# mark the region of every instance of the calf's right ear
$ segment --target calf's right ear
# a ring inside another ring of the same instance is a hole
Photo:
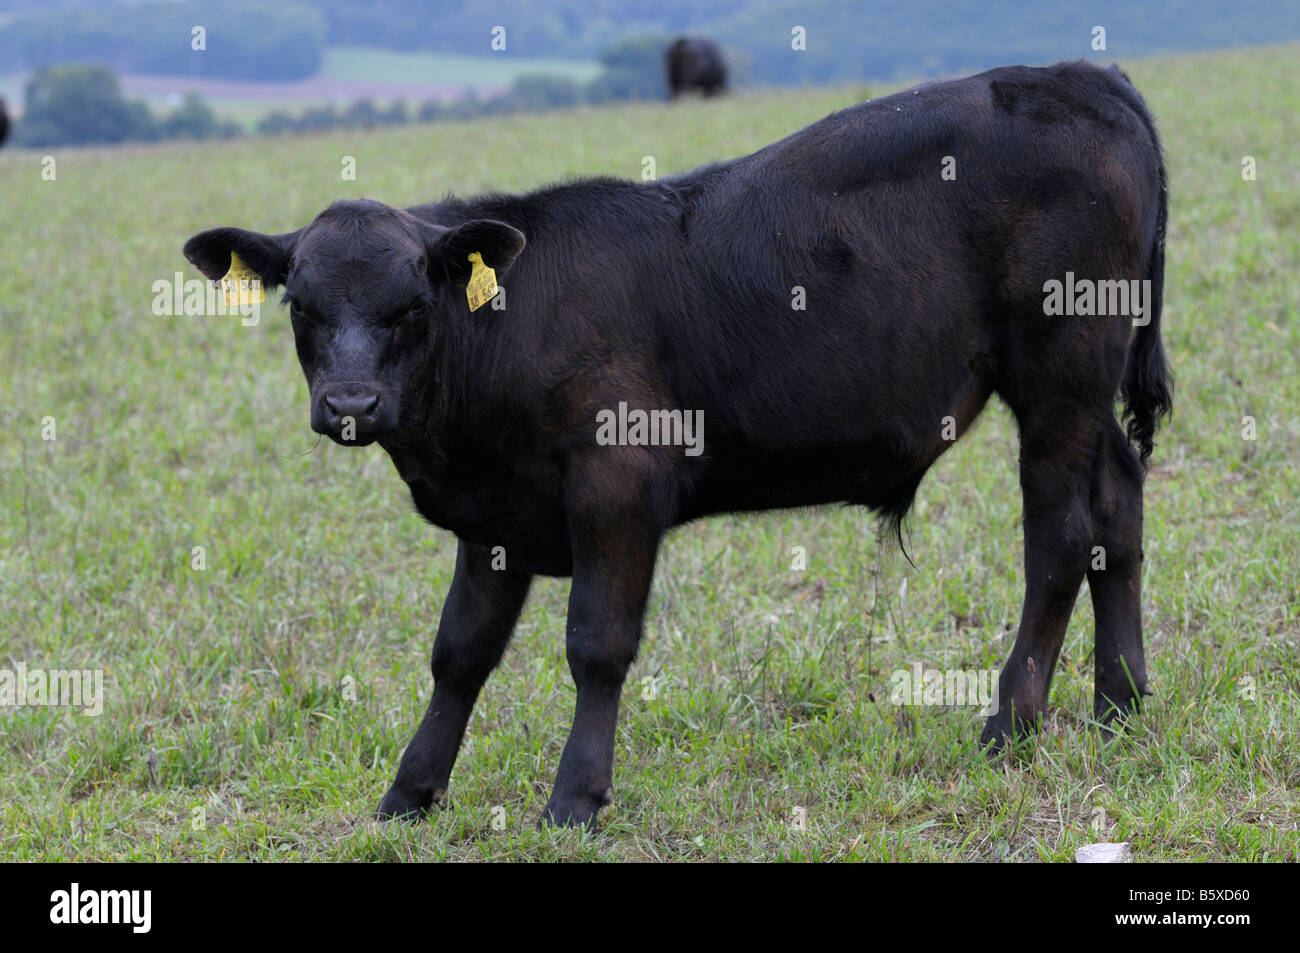
[[[260,277],[264,286],[273,287],[283,285],[301,230],[277,235],[269,235],[232,227],[223,227],[202,232],[189,239],[183,249],[184,256],[209,279],[217,280],[223,277],[230,268],[232,251]]]

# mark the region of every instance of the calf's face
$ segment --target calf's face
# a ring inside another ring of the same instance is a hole
[[[272,236],[232,227],[201,232],[185,244],[184,255],[214,281],[227,273],[234,253],[269,287],[283,286],[295,336],[298,356],[310,390],[310,427],[340,444],[363,446],[402,427],[404,407],[419,396],[411,392],[430,353],[430,343],[451,308],[469,308],[462,290],[472,270],[468,255],[476,251],[500,278],[524,246],[523,234],[504,223],[479,219],[448,228],[380,203],[360,200],[336,203],[299,231]]]

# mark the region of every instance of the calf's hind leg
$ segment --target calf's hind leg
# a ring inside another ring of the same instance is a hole
[[[1021,482],[1024,501],[1024,523],[1026,590],[1020,626],[1014,646],[999,678],[999,708],[986,722],[980,743],[1000,749],[1007,738],[1032,732],[1046,710],[1051,679],[1086,568],[1094,536],[1091,487],[1098,444],[1096,418],[1076,403],[1063,401],[1038,404],[1029,410],[1019,410],[1021,441]]]
[[[1090,559],[1088,573],[1089,588],[1096,618],[1094,716],[1104,724],[1139,708],[1141,695],[1151,694],[1145,665],[1141,615],[1141,595],[1143,508],[1143,471],[1137,455],[1117,422],[1112,419],[1102,439],[1094,487],[1094,517],[1097,523],[1097,545],[1101,549]]]

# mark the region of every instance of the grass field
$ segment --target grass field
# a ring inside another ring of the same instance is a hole
[[[571,718],[574,692],[562,651],[567,580],[539,580],[505,660],[478,704],[452,780],[449,806],[413,828],[369,821],[431,691],[428,652],[453,566],[455,539],[419,520],[383,451],[316,446],[286,314],[270,304],[255,328],[233,318],[155,317],[151,283],[188,269],[179,248],[196,230],[228,223],[274,232],[299,227],[331,200],[363,194],[401,205],[490,187],[516,191],[577,172],[637,177],[648,154],[662,174],[754,149],[859,98],[861,89],[775,92],[708,103],[658,104],[297,138],[57,152],[57,180],[43,181],[39,154],[0,153],[5,225],[0,235],[0,667],[106,669],[103,715],[41,707],[0,708],[0,860],[786,859],[1063,861],[1092,840],[1130,841],[1141,860],[1300,860],[1300,474],[1300,170],[1300,50],[1287,47],[1126,63],[1164,133],[1172,182],[1164,337],[1177,378],[1175,419],[1161,434],[1147,485],[1145,620],[1154,698],[1121,737],[1106,743],[1091,725],[1092,608],[1082,592],[1058,667],[1046,730],[1017,755],[990,763],[978,749],[975,710],[891,705],[891,672],[910,667],[996,669],[1013,642],[1023,582],[1016,430],[998,405],[926,477],[910,527],[911,567],[862,510],[831,509],[720,519],[683,528],[667,541],[619,724],[614,801],[598,833],[534,831]],[[356,157],[357,181],[340,181],[343,156]],[[1242,156],[1256,158],[1258,179],[1242,181]],[[806,547],[807,571],[791,571],[794,546]],[[206,570],[191,569],[194,546],[205,547]],[[1257,439],[1242,439],[1245,415],[1255,418]]]

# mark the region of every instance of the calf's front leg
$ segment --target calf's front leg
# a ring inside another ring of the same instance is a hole
[[[470,714],[484,682],[501,659],[527,595],[532,574],[511,569],[492,569],[490,550],[461,540],[453,579],[440,619],[431,661],[435,687],[425,716],[403,756],[394,783],[379,804],[377,819],[417,819],[444,795]]]

